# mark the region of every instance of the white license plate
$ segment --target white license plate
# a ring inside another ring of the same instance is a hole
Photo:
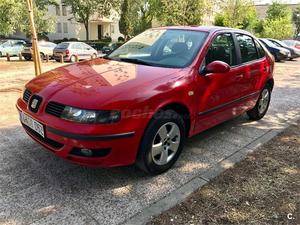
[[[21,122],[29,127],[40,135],[44,138],[45,137],[44,133],[44,129],[43,125],[32,118],[26,114],[22,112],[20,112],[20,118]]]

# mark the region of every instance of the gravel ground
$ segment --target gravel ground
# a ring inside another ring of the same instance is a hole
[[[271,224],[269,225],[280,224],[296,225],[300,224],[300,120],[297,124],[292,126],[269,142],[258,149],[253,153],[248,155],[246,159],[236,164],[233,168],[229,169],[195,192],[187,199],[173,208],[163,213],[147,224],[152,225],[168,224],[172,225],[187,224],[201,224],[205,225],[212,224]]]

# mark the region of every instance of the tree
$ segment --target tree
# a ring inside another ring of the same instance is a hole
[[[261,34],[262,37],[267,37],[271,38],[280,39],[288,38],[292,37],[294,32],[293,28],[292,19],[292,12],[290,8],[286,5],[282,4],[278,2],[273,2],[269,7],[267,11],[267,16],[265,21],[263,21],[263,28]]]
[[[120,2],[120,0],[108,0],[110,1],[104,0],[65,0],[65,4],[71,7],[72,13],[76,21],[83,24],[85,28],[86,32],[86,39],[89,40],[89,22],[91,18],[91,17],[96,16],[109,16],[112,8],[118,10]]]
[[[128,6],[128,0],[124,0],[121,7],[121,14],[119,22],[119,28],[120,32],[124,35],[125,39],[125,41],[127,41],[129,36],[132,34],[133,30],[132,24],[130,18],[130,10]]]
[[[159,10],[160,0],[124,0],[121,7],[121,17],[119,23],[120,31],[127,39],[129,35],[130,36],[133,36],[138,34],[146,30],[147,29],[152,27],[152,22],[154,18],[158,15]]]
[[[300,6],[298,7],[294,10],[292,19],[295,25],[296,29],[296,37],[299,33],[300,35]]]
[[[161,8],[160,15],[158,15],[158,19],[166,25],[200,25],[202,22],[203,16],[210,7],[209,1],[201,0],[175,0],[171,1],[167,0],[161,0]]]
[[[8,35],[12,34],[17,31],[23,32],[30,35],[30,29],[28,25],[29,24],[28,17],[28,12],[25,1],[21,0],[0,0],[0,35]],[[53,31],[55,22],[55,17],[48,15],[48,11],[47,6],[49,5],[53,5],[57,4],[55,0],[33,0],[34,8],[34,16],[36,27],[38,33],[45,33]]]
[[[218,26],[225,26],[229,27],[245,29],[251,31],[254,29],[258,21],[256,11],[254,4],[252,0],[225,0],[220,3],[221,13],[216,14],[214,24]]]

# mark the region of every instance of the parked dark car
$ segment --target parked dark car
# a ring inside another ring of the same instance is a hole
[[[104,46],[102,49],[102,53],[105,54],[109,54],[122,45],[123,43],[118,42],[116,43],[111,43],[107,46]]]
[[[291,47],[286,44],[283,42],[279,40],[273,39],[267,39],[277,46],[280,47],[284,48],[290,51],[291,53],[291,57],[289,59],[291,60],[297,58],[299,58],[300,56],[300,50],[294,47]]]
[[[274,57],[276,62],[283,60],[288,60],[291,56],[291,52],[288,50],[284,48],[276,46],[275,44],[267,39],[263,38],[264,39],[259,39],[269,51]]]

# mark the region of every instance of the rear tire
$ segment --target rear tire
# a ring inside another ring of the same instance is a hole
[[[31,57],[27,56],[25,57],[24,55],[24,57],[26,61],[30,61],[31,59]]]
[[[254,108],[246,112],[250,120],[259,120],[263,118],[267,112],[268,110],[271,98],[271,90],[272,92],[270,85],[267,84],[263,89],[261,92],[256,104]]]
[[[170,169],[177,160],[183,148],[184,144],[186,138],[185,125],[184,121],[181,116],[171,109],[166,111],[161,111],[155,115],[153,119],[150,122],[144,133],[144,135],[141,142],[136,164],[139,168],[143,170],[147,173],[153,175],[160,174]]]
[[[73,63],[77,62],[76,61],[76,58],[73,54],[70,58],[70,62]]]

